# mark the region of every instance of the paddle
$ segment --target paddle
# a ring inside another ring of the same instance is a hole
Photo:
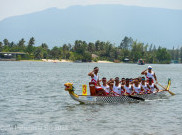
[[[145,99],[139,97],[128,95],[128,97],[134,99],[138,100],[145,101]]]
[[[160,85],[163,89],[164,87],[164,90],[168,91],[172,96],[176,94],[170,91],[169,92],[169,88],[171,84],[171,80],[169,78],[168,83],[168,84],[167,88],[166,88],[159,83],[156,84]]]

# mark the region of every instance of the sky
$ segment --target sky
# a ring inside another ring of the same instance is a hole
[[[12,16],[21,15],[25,14],[40,11],[49,8],[56,7],[61,9],[76,5],[81,5],[85,6],[86,5],[105,4],[119,4],[131,6],[151,7],[162,8],[173,9],[177,9],[182,10],[182,0],[0,0],[0,21],[4,19]]]

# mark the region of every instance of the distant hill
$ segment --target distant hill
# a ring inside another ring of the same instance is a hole
[[[100,40],[105,41],[109,41],[118,45],[125,35],[137,40],[145,43],[154,44],[158,47],[160,45],[164,47],[172,48],[172,46],[182,46],[182,10],[174,10],[154,8],[148,8],[131,6],[115,5],[93,5],[91,6],[75,6],[64,9],[51,8],[43,11],[24,15],[7,18],[0,22],[0,42],[5,38],[11,41],[19,41],[22,37],[28,40],[31,36],[35,37],[36,41],[36,45],[40,45],[40,43],[45,42],[51,47],[56,46],[60,46],[64,43],[71,43],[77,40],[93,41]]]

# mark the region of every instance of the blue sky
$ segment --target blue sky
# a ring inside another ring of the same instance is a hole
[[[85,5],[104,4],[115,4],[130,5],[134,6],[151,7],[163,8],[172,9],[178,9],[182,10],[182,0],[0,0],[0,20],[2,20],[8,17],[30,13],[42,10],[53,7],[62,8],[66,8],[70,6],[77,5]]]

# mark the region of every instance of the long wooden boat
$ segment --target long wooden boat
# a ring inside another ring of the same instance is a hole
[[[72,83],[66,83],[64,84],[65,88],[65,91],[68,91],[72,99],[81,103],[88,104],[95,104],[112,103],[123,103],[127,102],[130,103],[134,103],[147,100],[150,100],[163,97],[164,96],[168,93],[167,90],[161,90],[158,92],[153,93],[149,94],[140,95],[128,96],[95,96],[85,95],[87,96],[82,95],[78,95],[74,93],[74,88]],[[168,83],[167,88],[171,87],[170,86],[170,82],[168,79]]]

